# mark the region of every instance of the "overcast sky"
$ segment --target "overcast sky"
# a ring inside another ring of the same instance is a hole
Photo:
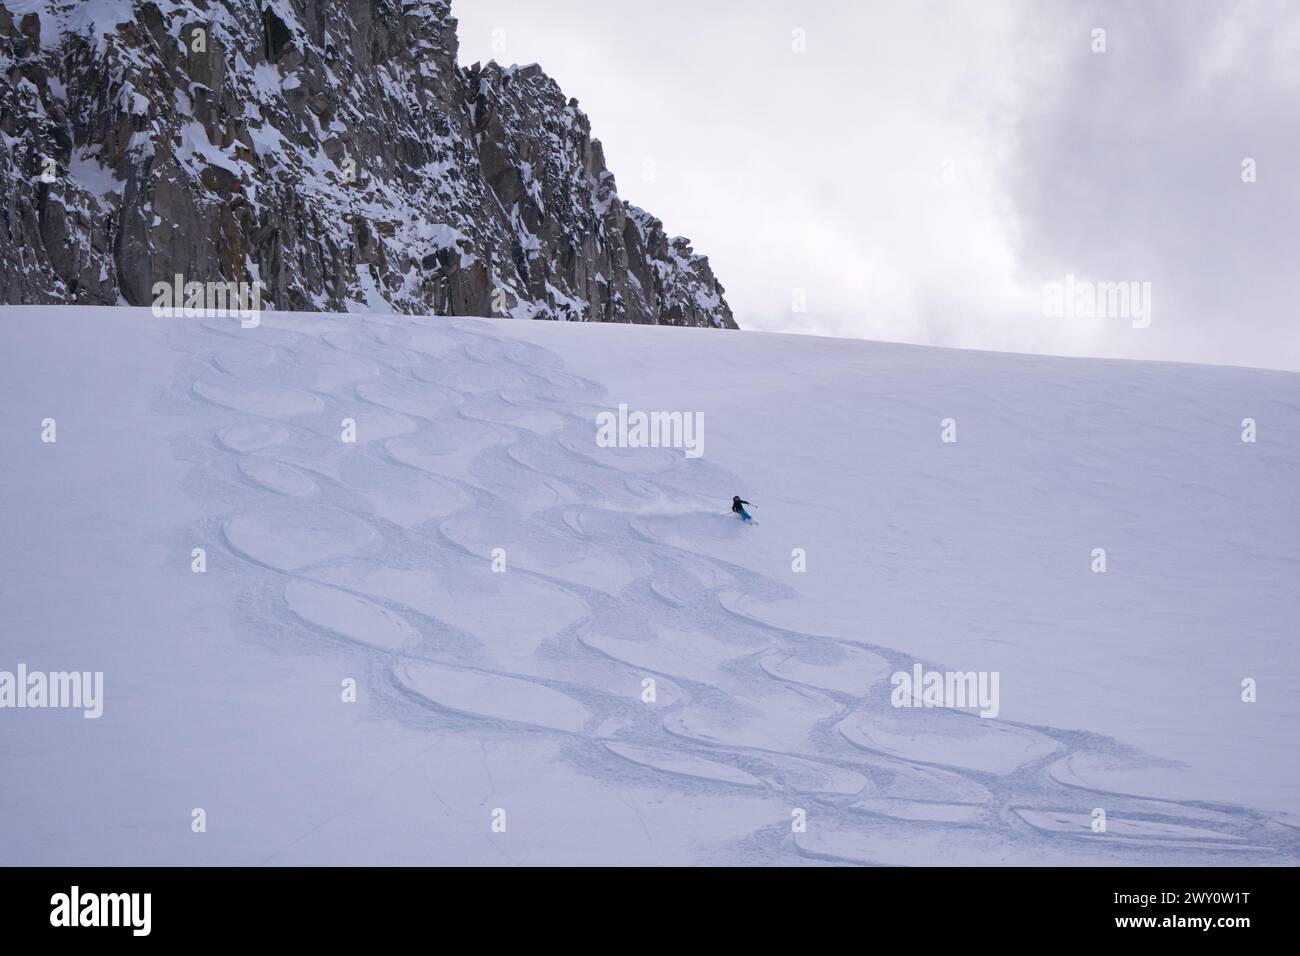
[[[588,114],[623,197],[648,209],[710,258],[742,327],[965,347],[1249,365],[1300,370],[1300,4],[1286,0],[1124,0],[1117,2],[854,0],[455,0],[463,62],[539,63]],[[1081,283],[1149,282],[1149,318],[1138,314],[1142,287],[1124,315],[1050,314],[1046,290],[1071,274]],[[1254,160],[1254,182],[1243,182],[1245,160]]]

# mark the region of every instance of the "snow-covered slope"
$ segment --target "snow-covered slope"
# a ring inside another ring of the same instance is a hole
[[[0,316],[3,427],[0,669],[104,671],[104,714],[92,721],[71,710],[0,709],[0,863],[1063,863],[1297,863],[1298,610],[1300,377],[1252,370],[1020,357],[718,331],[376,316],[268,315],[252,330],[232,320],[156,319],[143,310],[23,308]],[[914,668],[999,673],[999,715],[891,706],[891,674]],[[595,416],[624,402],[631,410],[703,413],[702,457],[671,448],[600,447]],[[733,493],[756,502],[754,526],[724,514]],[[1241,441],[1242,419],[1257,421],[1258,441]],[[942,420],[955,419],[957,442],[941,442]],[[1244,679],[1257,681],[1258,702],[1242,702]],[[192,572],[193,549],[206,550],[206,573]],[[1107,832],[1093,833],[1094,809],[1106,811]]]

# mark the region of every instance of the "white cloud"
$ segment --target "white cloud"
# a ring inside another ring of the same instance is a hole
[[[567,93],[580,99],[603,145],[622,195],[651,210],[710,257],[742,326],[970,347],[1300,366],[1300,338],[1280,317],[1279,296],[1296,290],[1278,262],[1260,250],[1258,230],[1272,230],[1262,249],[1285,241],[1294,254],[1293,228],[1286,235],[1242,204],[1269,203],[1274,210],[1300,208],[1295,186],[1282,187],[1275,179],[1294,166],[1294,102],[1300,17],[1276,4],[817,3],[665,0],[652,5],[587,1],[477,0],[457,5],[463,59],[542,64]],[[1161,287],[1164,312],[1146,331],[1122,324],[1046,319],[1040,310],[1043,283],[1068,271],[1098,279],[1149,279]],[[1243,187],[1235,177],[1240,154],[1260,153],[1274,183]],[[1229,324],[1223,310],[1239,295],[1257,315],[1254,330]],[[1094,25],[1108,29],[1108,52],[1088,49]],[[1245,111],[1224,97],[1224,87],[1256,99]],[[808,312],[792,313],[791,298],[796,289],[806,290]],[[791,51],[792,30],[806,33],[807,53]],[[653,182],[641,178],[645,160],[654,160]],[[1204,284],[1217,273],[1217,295],[1205,295]],[[1261,104],[1285,105],[1286,120]]]

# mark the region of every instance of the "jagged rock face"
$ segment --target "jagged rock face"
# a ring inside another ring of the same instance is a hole
[[[538,68],[458,67],[455,23],[446,0],[5,0],[0,9],[0,300],[7,303],[150,304],[155,282],[234,280],[260,284],[263,305],[296,310],[392,309],[407,312],[737,327],[707,260],[647,213],[621,200],[585,114]]]

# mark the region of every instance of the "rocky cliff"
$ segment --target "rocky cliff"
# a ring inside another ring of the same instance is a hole
[[[149,304],[154,282],[226,280],[259,284],[264,308],[341,311],[350,309],[736,327],[718,280],[685,239],[668,237],[658,219],[620,199],[586,115],[538,67],[458,66],[455,21],[445,0],[3,0],[0,17],[0,301],[11,303]]]

